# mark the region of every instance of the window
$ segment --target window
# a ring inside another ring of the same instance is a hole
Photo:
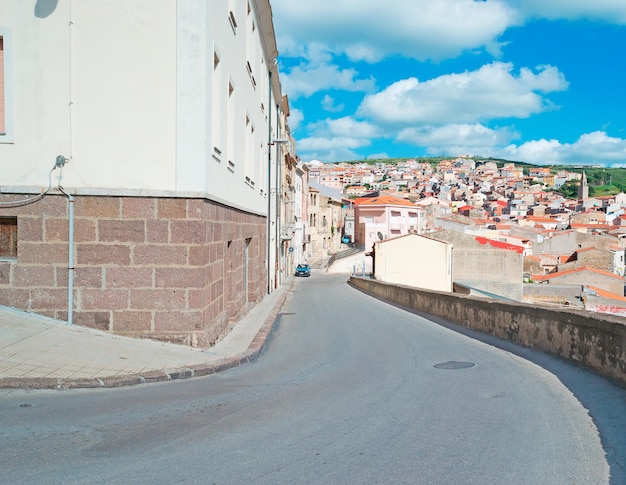
[[[11,45],[11,35],[7,28],[0,27],[0,143],[9,143],[13,142],[12,105],[12,68]]]
[[[225,110],[225,97],[222,86],[225,84],[225,75],[220,58],[220,54],[218,50],[214,50],[213,78],[212,79],[212,108],[211,112],[212,120],[212,125],[211,133],[213,140],[213,159],[217,162],[221,162],[223,149],[225,149],[223,141],[223,129]]]
[[[4,38],[0,36],[0,134],[6,134],[5,121],[5,85],[4,54]]]
[[[233,11],[231,11],[230,10],[228,19],[234,34],[236,34],[237,27],[237,23]]]
[[[0,259],[13,259],[17,258],[17,217],[0,217]]]

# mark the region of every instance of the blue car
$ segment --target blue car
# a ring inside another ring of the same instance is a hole
[[[298,264],[295,271],[295,276],[304,276],[309,277],[310,275],[310,266],[307,264]]]

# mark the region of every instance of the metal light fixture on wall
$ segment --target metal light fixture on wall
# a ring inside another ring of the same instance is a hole
[[[283,138],[278,138],[280,139],[272,139],[272,140],[269,144],[269,145],[284,144],[289,142],[291,140]]]

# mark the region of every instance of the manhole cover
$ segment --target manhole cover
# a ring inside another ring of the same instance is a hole
[[[460,369],[473,367],[475,364],[471,362],[449,361],[447,362],[439,363],[434,365],[435,368],[440,369]]]

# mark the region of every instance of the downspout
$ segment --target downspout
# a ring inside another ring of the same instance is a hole
[[[74,276],[74,201],[74,197],[69,194],[65,194],[68,196],[69,210],[68,218],[69,217],[68,241],[69,239],[68,248],[69,253],[68,258],[68,325],[73,325],[73,298]]]
[[[68,25],[69,29],[68,38],[69,44],[68,48],[69,62],[68,90],[69,104],[69,159],[63,159],[60,165],[61,173],[59,177],[59,189],[68,199],[68,294],[67,298],[68,302],[68,308],[67,323],[69,326],[73,325],[73,294],[75,270],[74,265],[74,197],[63,189],[60,183],[63,165],[73,158],[72,141],[73,130],[72,121],[72,107],[73,103],[72,82],[73,67],[72,64],[73,58],[72,54],[73,42],[72,29],[73,31],[72,0],[69,0],[69,20]],[[59,166],[59,157],[57,157],[57,166]]]
[[[68,210],[68,258],[68,311],[67,324],[71,326],[73,323],[73,305],[74,267],[74,197],[66,192],[60,185],[59,188],[63,194],[67,196],[69,205]]]
[[[275,237],[276,243],[276,265],[275,263],[276,273],[275,277],[276,281],[276,287],[282,285],[281,277],[282,263],[282,256],[283,244],[280,235],[280,226],[282,214],[282,207],[280,203],[282,195],[282,187],[280,178],[281,174],[281,168],[282,162],[280,156],[282,153],[282,149],[280,153],[278,152],[281,147],[280,143],[276,143],[275,153],[276,159],[276,199],[275,203],[276,207]],[[280,138],[279,110],[279,106],[277,103],[276,106],[277,138]]]
[[[271,242],[270,236],[271,230],[271,165],[271,123],[272,121],[271,116],[272,108],[271,110],[272,102],[272,73],[270,68],[269,72],[268,105],[269,118],[268,127],[268,142],[267,146],[268,154],[268,171],[267,182],[268,186],[267,195],[268,202],[267,213],[267,254],[266,258],[267,262],[267,294],[271,293],[271,281],[270,277],[271,273],[271,263],[270,259],[271,251],[270,252]]]

